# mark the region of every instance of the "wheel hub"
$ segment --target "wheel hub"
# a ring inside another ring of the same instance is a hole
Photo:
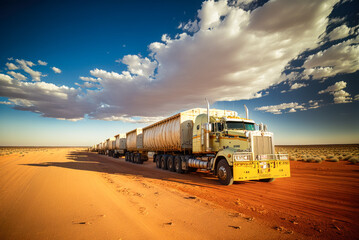
[[[225,180],[227,177],[227,172],[224,166],[220,166],[218,170],[218,177],[223,180]]]

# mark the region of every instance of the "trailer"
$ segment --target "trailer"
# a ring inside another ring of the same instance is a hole
[[[117,158],[121,156],[124,156],[126,152],[126,134],[119,134],[115,135],[115,140],[114,153],[113,157]]]
[[[229,185],[236,181],[257,180],[270,182],[277,178],[290,177],[290,169],[288,155],[274,153],[273,133],[267,131],[266,126],[260,124],[257,131],[255,121],[248,118],[248,111],[246,107],[246,117],[241,119],[235,111],[210,109],[208,104],[207,109],[201,108],[190,109],[167,118],[142,129],[138,128],[126,133],[126,145],[125,161],[140,163],[147,160],[149,155],[153,156],[153,160],[158,168],[179,173],[184,173],[204,169],[211,172],[218,177],[221,184]]]
[[[115,142],[115,138],[113,137],[108,139],[105,142],[105,154],[109,156],[113,156],[115,148],[114,144]]]

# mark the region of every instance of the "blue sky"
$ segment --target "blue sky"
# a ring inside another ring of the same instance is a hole
[[[0,24],[3,34],[0,44],[0,145],[62,145],[90,146],[116,134],[129,131],[180,111],[195,107],[205,107],[205,96],[215,108],[235,110],[244,115],[243,103],[250,109],[250,117],[256,121],[266,123],[275,134],[275,144],[334,144],[359,142],[359,92],[358,1],[257,1],[253,0],[237,1],[189,1],[2,1],[0,8]]]

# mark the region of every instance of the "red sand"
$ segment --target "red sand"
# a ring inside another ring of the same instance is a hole
[[[80,152],[75,149],[50,149],[46,151],[30,152],[23,156],[16,154],[0,157],[0,239],[185,239],[356,239],[359,235],[359,184],[359,165],[351,165],[346,162],[334,163],[330,162],[316,163],[291,162],[292,178],[278,179],[271,183],[263,183],[254,181],[239,183],[229,186],[222,186],[212,175],[201,172],[186,174],[178,174],[156,168],[153,162],[145,162],[142,166],[126,162],[122,159],[116,159],[91,153]]]

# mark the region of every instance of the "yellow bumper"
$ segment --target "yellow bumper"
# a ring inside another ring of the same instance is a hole
[[[255,180],[271,178],[277,178],[290,177],[290,165],[289,160],[269,160],[265,161],[241,161],[233,163],[233,173],[234,181],[238,181]]]

